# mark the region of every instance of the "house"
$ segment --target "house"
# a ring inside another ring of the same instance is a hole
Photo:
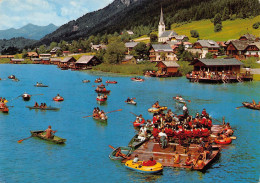
[[[246,47],[245,52],[245,56],[248,57],[255,57],[259,58],[260,56],[260,42],[253,42],[255,43],[251,43]]]
[[[202,51],[202,58],[205,58],[206,54],[210,52],[211,53],[215,56],[219,55],[218,54],[219,49],[220,47],[215,41],[211,40],[198,40],[198,41],[194,43],[193,48],[196,49],[201,49]]]
[[[33,61],[33,64],[40,64],[42,60],[41,58],[34,58],[30,59]]]
[[[68,67],[73,66],[76,61],[77,60],[73,57],[66,57],[60,62],[59,67],[62,68],[70,68]]]
[[[25,61],[25,59],[16,59],[12,58],[10,62],[12,64],[22,64],[20,63]]]
[[[50,58],[50,64],[56,65],[60,65],[61,59],[59,58]]]
[[[62,49],[59,47],[55,47],[53,48],[52,48],[51,52],[50,50],[51,57],[57,57],[58,56],[57,52]]]
[[[163,12],[161,8],[161,14],[159,23],[158,28],[158,42],[163,43],[169,40],[170,40],[170,38],[177,34],[176,32],[171,30],[167,31],[165,29],[165,24],[163,18]]]
[[[257,38],[253,35],[248,33],[244,35],[243,35],[238,39],[241,41],[252,41],[252,42],[256,41]]]
[[[203,53],[201,49],[195,49],[191,48],[186,50],[194,55],[197,55],[199,57],[197,58],[202,58],[202,53]]]
[[[149,59],[150,57],[150,61],[176,61],[178,60],[176,55],[173,52],[173,50],[171,46],[167,44],[152,44],[151,48],[149,52],[150,52]]]
[[[78,70],[82,70],[91,69],[93,65],[94,66],[101,64],[101,61],[95,56],[88,55],[84,55],[82,56],[76,61],[72,67],[72,69]]]
[[[44,58],[44,56],[42,59],[41,57],[41,62],[39,63],[43,64],[48,65],[50,64],[50,58],[46,58],[48,57]]]
[[[178,68],[180,67],[177,63],[176,61],[159,61],[156,66],[157,67],[158,67],[157,75],[159,74],[161,76],[179,76]]]
[[[229,45],[228,43],[226,50],[226,55],[228,55],[238,59],[238,60],[245,59],[245,54],[246,50],[245,50],[250,43],[250,41],[244,40],[232,40],[234,41],[229,41]]]
[[[10,58],[10,59],[15,57],[13,56],[15,55],[0,55],[0,58]]]
[[[121,62],[121,64],[136,64],[137,62],[137,61],[133,55],[126,55],[125,57]]]
[[[39,54],[39,58],[50,58],[51,56],[51,54],[47,54],[45,53],[43,54]]]
[[[125,54],[130,54],[130,53],[133,49],[139,42],[136,42],[132,41],[130,42],[126,42],[125,44],[125,48],[126,46],[127,50]]]
[[[169,39],[169,41],[176,42],[188,42],[189,38],[185,35],[177,35],[177,32],[176,35],[171,36]]]
[[[38,58],[38,56],[39,56],[37,52],[27,52],[27,57],[32,58],[30,59],[34,58]]]

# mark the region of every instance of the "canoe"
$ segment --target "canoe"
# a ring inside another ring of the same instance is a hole
[[[29,101],[31,97],[31,95],[27,94],[23,94],[22,97],[24,101]]]
[[[109,158],[113,160],[123,160],[124,158],[120,156],[118,157],[115,156],[117,151],[118,151],[119,148],[121,149],[121,152],[127,156],[131,154],[132,152],[132,148],[130,147],[118,147],[118,148],[114,149],[109,155]]]
[[[106,119],[102,119],[98,117],[94,117],[93,115],[93,119],[94,119],[101,122],[107,122],[107,118],[108,120],[107,116]]]
[[[89,83],[91,81],[89,80],[82,80],[83,83]]]
[[[247,108],[258,110],[260,110],[260,107],[258,107],[252,104],[253,103],[246,102],[241,103]]]
[[[0,108],[0,112],[7,113],[9,112],[9,108],[7,107],[3,107],[5,108]]]
[[[46,110],[59,110],[59,108],[49,106],[49,107],[45,108],[30,106],[26,106],[27,108],[32,109]]]
[[[128,160],[125,164],[125,165],[127,168],[141,173],[145,173],[152,174],[161,172],[163,169],[163,168],[162,164],[158,162],[153,166],[142,166],[143,161],[138,161],[137,163],[133,163],[133,160]]]
[[[40,131],[30,131],[30,132],[33,137],[37,137],[44,140],[53,142],[59,144],[64,144],[66,141],[67,140],[60,137],[53,135],[55,136],[51,139],[45,137],[46,132],[42,130],[38,130]]]
[[[110,90],[106,90],[103,89],[99,90],[94,90],[98,93],[102,93],[109,94],[110,92]]]
[[[152,112],[153,113],[165,110],[167,110],[167,107],[166,106],[162,106],[159,108],[153,108],[153,107],[148,109],[148,112]]]
[[[64,98],[62,97],[58,98],[53,98],[53,100],[58,102],[63,101],[64,101]]]
[[[205,166],[203,167],[199,167],[201,168],[194,166],[196,167],[192,167],[193,171],[194,170],[202,171],[208,168],[209,166],[210,165],[218,158],[220,154],[220,150],[219,147],[216,146],[215,149],[213,146],[213,150],[211,155],[210,158],[205,161],[204,160]]]
[[[106,83],[113,84],[117,84],[117,81],[111,81],[107,80]]]
[[[142,140],[138,139],[138,134],[134,135],[134,136],[130,141],[128,144],[128,147],[130,147],[134,149],[136,149],[141,146],[141,145],[147,141],[151,138],[152,134],[148,134],[145,140],[141,141]]]
[[[37,87],[48,87],[48,85],[40,84],[37,84],[33,86]]]
[[[128,101],[130,102],[124,101],[128,104],[136,105],[137,103],[138,102],[132,101]]]
[[[143,80],[145,79],[138,78],[140,79],[136,78],[131,78],[132,81],[141,82],[145,81]]]
[[[214,142],[217,144],[226,145],[232,143],[232,139],[230,137],[226,137],[228,138],[220,139],[215,138]]]

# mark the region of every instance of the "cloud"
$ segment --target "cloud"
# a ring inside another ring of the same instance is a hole
[[[51,23],[57,25],[61,25],[76,19],[89,12],[97,10],[104,7],[113,1],[113,0],[62,0],[4,0],[0,0],[0,18],[1,22],[0,26],[0,30],[11,28],[19,28],[29,23],[37,25],[47,25]]]

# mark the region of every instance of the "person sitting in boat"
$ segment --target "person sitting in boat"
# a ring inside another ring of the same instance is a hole
[[[184,100],[181,95],[180,97],[179,95],[178,100],[180,101],[184,101]]]
[[[102,110],[100,115],[100,119],[104,120],[107,119],[107,116],[106,116],[104,111]]]
[[[188,166],[192,166],[194,163],[194,159],[191,159],[191,154],[189,153],[185,161],[185,165]]]
[[[58,93],[56,97],[54,98],[59,99],[61,98],[59,94]]]
[[[43,108],[43,103],[40,103],[42,104],[38,107]]]
[[[131,100],[129,96],[126,101],[127,102],[131,102]]]
[[[131,158],[125,155],[125,154],[121,152],[121,148],[118,148],[116,153],[115,156],[118,157],[122,157],[126,159],[130,159]]]
[[[39,105],[36,101],[34,107],[39,107]]]
[[[156,165],[157,162],[152,158],[154,157],[149,157],[151,158],[147,161],[144,161],[142,165],[145,166],[152,166]]]
[[[228,137],[233,135],[234,132],[231,127],[229,123],[228,122],[225,128],[222,132],[224,135]]]
[[[54,131],[52,130],[50,125],[49,124],[48,129],[45,130],[46,134],[45,137],[51,139],[54,137],[54,133],[58,132],[56,131],[58,130]]]
[[[203,160],[203,156],[201,155],[199,155],[197,162],[194,163],[194,165],[195,167],[200,169],[204,167],[205,165],[205,164]]]
[[[160,141],[162,149],[166,148],[167,146],[168,141],[167,138],[168,140],[167,134],[166,134],[164,129],[162,129],[160,133],[159,132],[158,136],[160,139]]]
[[[46,102],[45,104],[44,102],[42,108],[47,108]]]
[[[136,154],[132,162],[133,163],[138,163],[139,160],[138,155],[139,154]]]

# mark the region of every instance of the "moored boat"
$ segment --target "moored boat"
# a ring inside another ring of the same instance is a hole
[[[241,103],[245,106],[244,107],[257,110],[260,110],[260,106],[258,105],[254,105],[253,103],[247,102],[245,102]]]
[[[53,138],[47,138],[45,137],[46,133],[45,131],[41,130],[37,131],[30,131],[30,132],[33,137],[37,137],[41,139],[53,142],[57,144],[64,144],[66,141],[66,139],[64,139],[55,135],[54,136]]]
[[[232,139],[229,137],[225,137],[227,138],[221,139],[215,138],[214,142],[217,144],[226,145],[232,143]]]
[[[113,81],[107,80],[106,83],[111,84],[117,84],[117,81]]]
[[[132,152],[132,148],[130,147],[119,147],[115,149],[109,154],[109,158],[113,160],[123,160],[124,158],[120,156],[116,156],[117,151],[120,149],[121,150],[121,154],[122,152],[125,156],[129,156]]]
[[[30,106],[26,106],[27,108],[32,109],[46,110],[59,110],[59,108],[48,106],[50,107],[38,107]]]
[[[134,149],[136,149],[141,146],[141,145],[147,141],[151,138],[152,134],[148,134],[146,138],[145,137],[145,141],[144,139],[143,141],[138,138],[138,134],[134,135],[134,136],[130,141],[128,144],[128,146]]]
[[[161,163],[157,162],[155,165],[151,166],[143,166],[143,161],[138,161],[137,163],[133,163],[133,160],[128,160],[125,164],[126,167],[130,169],[141,173],[145,173],[152,174],[161,172],[163,169],[163,167]]]

